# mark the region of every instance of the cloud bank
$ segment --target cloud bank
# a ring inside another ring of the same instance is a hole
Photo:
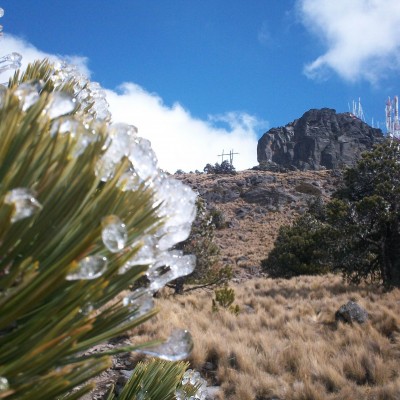
[[[222,115],[209,116],[207,120],[203,120],[193,117],[190,112],[177,102],[171,106],[167,106],[159,95],[147,91],[136,83],[127,82],[122,84],[116,90],[106,89],[107,97],[112,115],[113,122],[123,122],[135,125],[139,130],[139,135],[151,141],[158,158],[160,167],[172,173],[179,169],[186,171],[202,170],[207,163],[214,163],[222,159],[217,157],[224,150],[227,154],[231,149],[240,154],[234,156],[233,164],[237,170],[246,169],[258,164],[256,155],[257,141],[257,129],[268,130],[268,123],[244,112],[229,112]],[[76,56],[59,56],[45,53],[37,49],[29,43],[18,38],[10,36],[5,36],[2,41],[2,48],[3,54],[17,52],[23,55],[23,68],[30,62],[37,59],[49,58],[53,60],[63,59],[78,66],[79,70],[87,75],[90,73],[87,64],[88,60],[84,57]],[[4,73],[1,81],[6,81]]]
[[[327,48],[326,52],[305,66],[304,73],[311,78],[324,78],[332,70],[345,80],[352,82],[364,79],[374,84],[393,71],[400,72],[400,0],[394,0],[299,0],[298,5],[301,21],[308,30],[321,39]]]
[[[14,52],[20,53],[23,56],[21,69],[24,70],[28,64],[36,60],[40,60],[47,58],[54,62],[64,60],[77,66],[80,72],[81,72],[90,78],[90,71],[87,65],[88,59],[85,57],[75,55],[71,56],[67,55],[56,55],[47,53],[40,50],[28,42],[22,39],[6,34],[1,40],[1,53],[4,55]],[[1,76],[1,82],[6,81],[9,77],[13,75],[14,71],[6,71]]]
[[[223,151],[228,152],[232,149],[239,153],[234,159],[234,167],[239,170],[249,168],[258,164],[256,159],[257,137],[256,130],[260,125],[260,120],[246,113],[232,112],[216,116],[210,116],[206,121],[195,118],[177,102],[170,107],[166,106],[160,96],[146,91],[138,85],[133,83],[124,83],[115,91],[107,90],[107,98],[114,121],[123,121],[137,126],[139,130],[139,135],[150,140],[159,160],[160,166],[171,172],[181,169],[187,171],[202,170],[207,163],[214,163],[218,161],[218,155]],[[223,122],[226,128],[216,127]]]

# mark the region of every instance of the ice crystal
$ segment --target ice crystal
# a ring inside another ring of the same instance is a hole
[[[199,387],[194,396],[187,397],[186,391],[182,388],[175,393],[177,399],[182,400],[205,400],[207,396],[207,384],[206,380],[202,378],[199,372],[191,369],[188,369],[184,374],[181,382],[184,386],[188,384]]]
[[[5,197],[5,203],[14,206],[14,210],[12,214],[11,221],[13,223],[22,219],[29,217],[33,215],[42,209],[42,205],[37,201],[35,193],[31,190],[26,188],[15,188],[8,192]]]
[[[99,277],[106,271],[107,265],[107,259],[108,258],[96,255],[94,256],[90,256],[86,257],[80,261],[74,270],[66,276],[66,280],[88,280],[95,279]]]
[[[22,110],[25,111],[38,101],[40,96],[40,93],[44,85],[43,81],[30,81],[32,82],[27,82],[20,84],[17,88],[14,93],[18,98],[20,102]]]
[[[142,238],[141,242],[142,244],[140,248],[136,253],[125,265],[120,268],[119,273],[122,274],[129,270],[136,265],[151,265],[156,261],[157,253],[155,238],[149,235]]]
[[[9,383],[7,379],[5,377],[1,376],[0,377],[0,393],[3,392],[7,391],[9,388]]]
[[[76,101],[73,97],[68,94],[64,92],[54,92],[52,98],[47,107],[46,112],[50,119],[54,119],[70,113],[75,109],[76,105]]]
[[[174,330],[171,335],[166,342],[158,346],[144,348],[141,352],[155,357],[169,361],[177,361],[182,360],[188,357],[193,348],[193,340],[191,334],[186,330]]]
[[[21,67],[21,63],[22,57],[19,53],[14,52],[2,57],[0,57],[0,73],[4,72],[11,69],[16,69]]]
[[[159,254],[155,263],[148,268],[147,276],[150,281],[149,289],[154,292],[158,291],[168,283],[180,277],[185,276],[193,272],[195,265],[196,257],[193,255],[183,255],[182,251],[176,250],[168,252],[163,252]]]
[[[102,239],[104,244],[111,252],[116,253],[122,250],[126,245],[128,237],[127,229],[125,224],[115,215],[111,215],[106,217],[102,219]]]
[[[160,237],[159,246],[160,250],[165,250],[182,241],[187,239],[190,233],[192,223],[196,214],[196,194],[190,188],[179,181],[171,178],[163,180],[157,188],[155,193],[156,203],[160,205],[157,211],[160,217],[166,218],[165,223],[156,235]]]
[[[80,105],[80,111],[78,114],[83,118],[86,123],[90,123],[92,120],[97,119],[107,122],[111,121],[111,115],[108,104],[106,100],[106,95],[104,91],[98,83],[89,81],[84,75],[79,72],[76,66],[63,62],[54,64],[54,71],[51,78],[56,90],[60,88],[67,83],[74,82],[74,95]]]
[[[154,307],[154,302],[153,295],[149,291],[144,288],[139,288],[129,295],[123,298],[123,305],[128,307],[133,313],[131,318],[137,318],[146,314],[151,311]]]

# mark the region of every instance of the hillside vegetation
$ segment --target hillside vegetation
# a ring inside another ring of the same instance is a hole
[[[218,399],[243,400],[397,400],[400,392],[400,320],[398,313],[400,302],[400,289],[387,293],[375,286],[352,286],[344,284],[339,276],[327,275],[318,277],[304,276],[288,280],[263,278],[252,279],[231,285],[236,294],[236,301],[241,311],[237,316],[227,310],[212,311],[212,291],[205,290],[178,296],[165,297],[157,300],[164,317],[151,320],[134,333],[140,335],[142,340],[148,340],[173,326],[188,326],[194,337],[195,347],[190,359],[191,365],[207,377],[209,384],[219,386]],[[335,322],[335,311],[350,300],[354,300],[368,311],[369,319],[364,325]]]
[[[385,291],[384,287],[397,286],[398,262],[392,255],[398,251],[398,207],[399,179],[398,148],[390,144],[383,144],[360,160],[356,166],[343,172],[327,171],[275,173],[270,171],[245,171],[234,176],[186,175],[181,178],[199,192],[211,209],[217,209],[228,223],[216,234],[223,262],[233,268],[236,277],[230,287],[234,290],[236,313],[231,307],[215,309],[215,293],[206,290],[174,298],[165,293],[160,306],[166,307],[170,320],[177,324],[190,321],[196,344],[190,363],[219,388],[218,399],[269,400],[398,399],[400,392],[400,320],[398,313],[400,302],[400,288]],[[356,303],[368,316],[363,323],[345,323],[336,316],[338,309],[350,301]],[[140,333],[149,338],[156,332],[167,328],[161,320],[155,319],[144,326]],[[346,283],[339,275],[327,274],[331,270],[337,270],[355,284]],[[260,270],[260,261],[269,255],[268,262],[263,261],[264,270]],[[268,277],[274,271],[275,279]],[[306,274],[322,274],[314,277]]]

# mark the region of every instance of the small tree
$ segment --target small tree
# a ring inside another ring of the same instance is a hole
[[[332,244],[334,266],[341,270],[347,278],[355,282],[367,279],[375,281],[380,281],[387,286],[400,286],[400,148],[398,143],[394,141],[388,141],[375,147],[373,151],[364,153],[354,168],[347,169],[344,173],[344,186],[335,194],[335,198],[327,207],[327,215],[328,221],[338,234]]]
[[[262,265],[274,276],[291,276],[295,274],[315,272],[321,273],[329,269],[341,271],[348,280],[357,283],[365,280],[382,282],[385,286],[400,286],[400,147],[397,142],[389,141],[377,146],[370,152],[365,152],[355,166],[346,170],[343,175],[343,185],[334,195],[334,199],[325,206],[316,203],[311,206],[309,212],[302,216],[290,227],[282,227],[275,243],[275,247]]]
[[[214,233],[216,228],[213,222],[213,212],[208,211],[204,200],[200,197],[197,198],[197,212],[196,217],[192,225],[192,230],[188,239],[178,244],[176,247],[185,253],[196,255],[196,268],[193,273],[187,276],[177,279],[171,286],[175,289],[175,293],[179,294],[183,293],[185,284],[190,284],[195,285],[191,290],[201,287],[211,286],[220,284],[230,279],[231,273],[230,268],[218,268],[219,248],[215,241]]]

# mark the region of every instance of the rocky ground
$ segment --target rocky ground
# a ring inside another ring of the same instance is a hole
[[[260,261],[265,258],[272,248],[280,226],[291,223],[297,216],[305,211],[307,207],[307,203],[319,196],[327,201],[337,186],[338,173],[332,170],[312,171],[299,171],[280,173],[266,171],[246,170],[233,175],[203,174],[183,174],[174,176],[194,189],[206,202],[209,209],[215,209],[221,212],[226,222],[226,227],[216,230],[216,241],[220,248],[221,260],[223,264],[231,266],[236,274],[236,278],[251,278],[260,274]]]

